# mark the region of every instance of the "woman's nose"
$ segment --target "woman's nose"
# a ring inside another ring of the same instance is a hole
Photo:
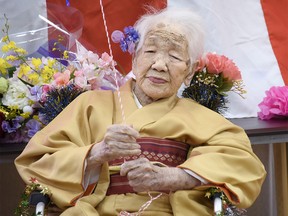
[[[155,59],[152,65],[152,69],[156,70],[160,72],[166,72],[168,69],[167,65],[168,61],[167,63],[167,58],[166,58],[163,56],[159,56],[156,58]]]

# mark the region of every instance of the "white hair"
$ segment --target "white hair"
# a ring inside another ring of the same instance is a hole
[[[188,43],[188,53],[190,58],[191,64],[195,63],[202,55],[204,50],[204,32],[201,19],[195,12],[190,9],[186,8],[169,7],[157,12],[153,11],[144,15],[135,23],[134,27],[138,32],[140,36],[140,39],[137,45],[136,49],[136,53],[143,45],[146,34],[153,29],[156,25],[160,23],[169,24],[176,26],[181,32],[185,37]]]

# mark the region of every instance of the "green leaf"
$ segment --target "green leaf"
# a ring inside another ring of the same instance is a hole
[[[222,95],[227,95],[224,93],[230,91],[233,86],[233,82],[227,79],[228,78],[224,78],[222,77],[224,76],[220,75],[217,80],[216,82],[218,87],[217,92]]]
[[[13,67],[7,68],[9,78],[13,77],[14,72],[16,71],[16,67],[14,65]]]

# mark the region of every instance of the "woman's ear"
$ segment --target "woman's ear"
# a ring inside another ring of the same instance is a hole
[[[199,61],[196,61],[192,66],[190,72],[189,71],[186,77],[185,78],[184,83],[186,86],[190,86],[189,85],[194,75],[195,71],[199,64]]]
[[[194,74],[194,71],[193,70],[189,72],[185,78],[184,83],[186,86],[190,86],[189,85]]]

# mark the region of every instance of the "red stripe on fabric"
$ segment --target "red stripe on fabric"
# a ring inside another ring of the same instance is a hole
[[[130,187],[129,182],[126,176],[120,176],[119,174],[115,174],[110,176],[110,184],[108,189],[106,195],[119,194],[131,193],[135,193],[135,192],[131,186]]]
[[[288,48],[287,50],[288,44],[288,14],[287,16],[288,8],[288,0],[260,0],[261,2],[265,20],[267,27],[271,44],[279,66],[285,84],[288,85]]]
[[[163,163],[164,164],[168,166],[174,167],[182,163],[186,160],[188,151],[190,146],[188,144],[176,141],[166,139],[142,137],[143,138],[138,138],[137,141],[139,143],[141,147],[141,154],[137,155],[129,156],[124,157],[126,158],[119,158],[109,162],[110,167],[111,166],[120,165],[122,164],[124,160],[127,161],[134,160],[140,158],[146,158],[150,161]]]
[[[105,52],[109,53],[107,39],[103,22],[99,0],[85,0],[81,1],[77,0],[70,0],[70,9],[66,5],[66,1],[62,0],[46,0],[47,4],[47,15],[48,19],[57,20],[63,25],[65,29],[71,30],[78,23],[75,23],[75,18],[65,11],[72,10],[78,11],[83,17],[83,29],[80,41],[87,49],[98,53],[99,54]],[[134,25],[135,21],[143,14],[145,13],[145,5],[149,5],[157,9],[161,9],[167,7],[167,0],[122,0],[118,1],[114,0],[103,0],[103,5],[107,22],[108,30],[110,34],[115,30],[123,30],[123,28],[130,25]],[[132,56],[128,53],[123,53],[120,48],[119,44],[115,44],[111,42],[114,58],[118,65],[118,69],[125,74],[131,70],[132,62]]]

